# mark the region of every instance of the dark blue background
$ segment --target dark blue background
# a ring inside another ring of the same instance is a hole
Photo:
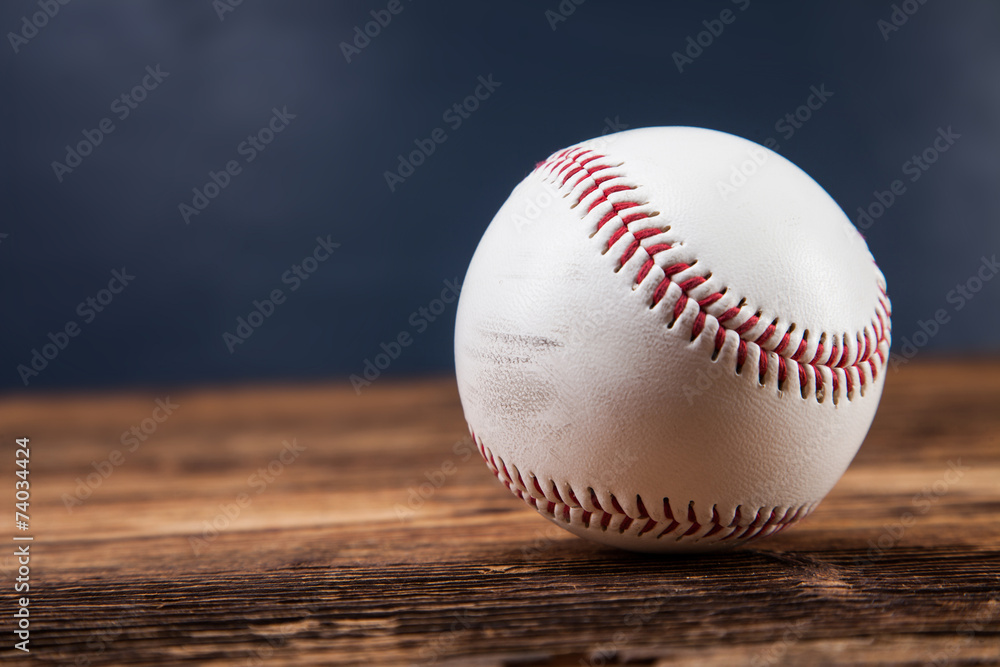
[[[40,9],[35,1],[3,2],[0,13],[3,96],[0,269],[3,342],[0,352],[0,388],[24,389],[17,368],[71,319],[83,329],[31,383],[28,389],[347,377],[404,330],[415,339],[385,374],[451,372],[454,305],[419,334],[409,316],[440,294],[444,280],[462,276],[482,231],[515,184],[554,149],[600,134],[609,119],[630,127],[696,124],[762,141],[775,136],[781,153],[813,175],[854,219],[856,210],[903,175],[902,163],[931,144],[939,128],[951,126],[962,138],[865,233],[887,277],[894,306],[894,348],[943,307],[951,319],[925,346],[933,351],[998,351],[1000,282],[990,283],[958,312],[946,294],[977,271],[982,256],[1000,252],[1000,5],[993,1],[927,2],[885,40],[877,22],[893,14],[890,2],[783,3],[681,2],[584,2],[553,30],[545,10],[558,11],[559,1],[473,3],[402,0],[403,10],[348,64],[340,46],[388,2],[244,2],[220,19],[211,0],[68,3],[15,54],[8,35]],[[186,225],[177,207],[237,154],[237,145],[268,122],[274,107],[287,109],[297,118],[200,213]],[[231,355],[221,336],[274,288],[285,288],[287,301]],[[383,173],[439,126],[449,138],[393,193]],[[106,116],[116,127],[60,184],[51,164]],[[300,289],[290,293],[280,276],[328,235],[341,246]],[[112,270],[123,266],[137,278],[89,325],[76,312],[77,304],[106,286]],[[728,7],[737,17],[681,74],[671,56]],[[456,130],[443,123],[442,112],[474,91],[478,76],[492,76],[501,86]],[[158,64],[169,76],[123,121],[114,116],[110,104]],[[811,86],[824,86],[834,95],[789,139],[774,124],[806,101]]]

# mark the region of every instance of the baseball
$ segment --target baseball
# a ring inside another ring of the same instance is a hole
[[[488,226],[470,264],[458,306],[455,341],[457,378],[464,414],[482,456],[501,482],[544,517],[581,537],[627,549],[656,552],[707,550],[743,544],[781,531],[809,514],[844,473],[870,427],[881,395],[890,342],[890,306],[883,277],[865,243],[838,205],[813,179],[785,158],[753,142],[717,131],[687,127],[652,127],[621,132],[576,144],[542,161],[516,188]]]

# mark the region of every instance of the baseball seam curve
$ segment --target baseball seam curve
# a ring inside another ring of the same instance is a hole
[[[811,395],[822,404],[827,394],[827,382],[835,406],[842,397],[849,401],[876,379],[887,360],[891,325],[891,307],[882,279],[877,279],[878,301],[870,324],[852,338],[846,332],[839,337],[822,331],[814,348],[807,328],[796,346],[791,344],[795,323],[763,322],[760,312],[741,299],[738,304],[720,311],[727,288],[696,294],[712,275],[692,271],[697,259],[659,266],[664,275],[651,295],[651,310],[664,300],[673,285],[679,290],[667,327],[672,328],[691,303],[698,309],[691,326],[691,342],[703,334],[710,319],[716,323],[712,359],[716,359],[730,334],[736,337],[736,373],[741,375],[748,359],[757,356],[758,383],[764,386],[771,363],[777,366],[777,385],[780,394],[789,377],[797,379],[800,396],[804,399]],[[641,251],[646,256],[636,274],[633,289],[642,284],[658,265],[654,256],[682,245],[682,241],[665,242],[660,236],[670,231],[669,225],[632,230],[628,226],[660,215],[657,211],[644,210],[650,205],[633,193],[640,187],[620,174],[612,173],[624,165],[607,163],[607,157],[584,147],[571,147],[555,154],[535,167],[547,181],[554,181],[565,198],[579,189],[570,208],[576,209],[589,199],[580,218],[594,221],[593,237],[610,223],[615,231],[607,241],[603,254],[625,239],[627,244],[620,258],[616,272]],[[684,277],[678,282],[674,280],[675,275]]]
[[[732,539],[736,543],[743,543],[777,533],[807,516],[817,506],[815,502],[789,507],[762,507],[746,510],[740,505],[736,507],[731,519],[721,517],[717,505],[712,505],[712,519],[704,524],[698,521],[694,501],[689,501],[686,513],[678,513],[665,496],[662,500],[665,521],[659,521],[651,517],[642,498],[636,495],[637,516],[629,515],[615,496],[609,493],[610,507],[602,505],[593,489],[587,487],[589,506],[579,501],[575,491],[569,487],[566,499],[559,493],[558,486],[554,480],[545,480],[550,494],[545,493],[538,477],[525,473],[531,481],[530,487],[516,466],[495,455],[472,430],[473,440],[490,470],[511,492],[537,511],[553,521],[577,525],[587,529],[657,539],[672,537],[676,541],[704,541],[708,543],[724,542]]]

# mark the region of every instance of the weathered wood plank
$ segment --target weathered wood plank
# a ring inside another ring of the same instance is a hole
[[[1000,657],[1000,362],[914,364],[890,376],[882,408],[867,442],[844,478],[815,513],[800,525],[749,550],[698,557],[670,558],[633,555],[586,543],[546,522],[499,485],[470,446],[452,380],[376,384],[359,398],[345,385],[171,392],[172,414],[130,452],[121,434],[153,415],[155,394],[5,398],[0,401],[0,427],[8,453],[14,437],[32,438],[32,659],[57,664],[426,664],[537,665],[624,664],[990,664]],[[0,557],[3,608],[13,610],[13,557]],[[13,664],[24,658],[6,641],[0,655]],[[13,455],[0,466],[12,481]]]

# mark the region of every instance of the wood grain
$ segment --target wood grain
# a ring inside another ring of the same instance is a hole
[[[876,423],[852,467],[816,512],[799,526],[744,551],[685,558],[634,555],[583,542],[544,520],[502,488],[470,446],[452,378],[376,384],[357,397],[349,386],[226,388],[168,392],[174,412],[130,452],[121,434],[152,416],[159,393],[4,397],[0,402],[5,474],[13,497],[13,438],[31,437],[32,528],[30,661],[57,664],[560,665],[1000,664],[1000,362],[977,361],[909,365],[890,375]],[[10,630],[16,562],[0,556],[4,629]],[[27,661],[7,631],[0,655],[12,664]],[[102,465],[118,449],[120,465]]]

